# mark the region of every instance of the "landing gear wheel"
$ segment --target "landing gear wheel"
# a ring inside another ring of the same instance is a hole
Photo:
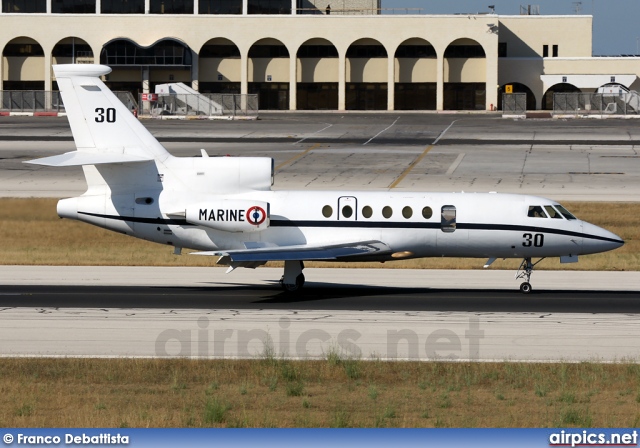
[[[520,291],[524,294],[529,294],[532,290],[531,284],[527,282],[523,282],[520,286]]]
[[[531,257],[526,257],[522,262],[516,274],[516,279],[523,279],[524,281],[520,286],[520,291],[524,294],[528,294],[532,291],[532,287],[530,283],[531,276],[533,272],[535,266],[543,260],[544,260],[544,257],[537,261],[538,262],[532,263]]]
[[[289,261],[285,261],[284,274],[280,280],[280,284],[284,291],[293,293],[301,289],[304,285],[305,281],[305,277],[302,273],[304,266],[303,261],[294,260]]]
[[[285,284],[284,281],[284,275],[279,281],[282,288],[287,292],[295,292],[303,288],[305,282],[305,278],[304,274],[300,273],[296,278],[296,280],[295,284]]]

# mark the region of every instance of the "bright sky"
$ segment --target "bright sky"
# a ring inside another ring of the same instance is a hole
[[[421,8],[422,11],[410,11],[410,13],[427,14],[443,14],[489,12],[488,5],[495,5],[496,13],[504,15],[518,15],[520,11],[520,5],[535,4],[540,6],[540,15],[568,15],[576,13],[576,8],[580,9],[582,15],[594,15],[593,46],[593,55],[639,54],[640,38],[640,0],[583,0],[579,2],[575,0],[520,0],[486,0],[482,1],[474,0],[382,0],[382,8]],[[405,13],[397,9],[394,13]]]

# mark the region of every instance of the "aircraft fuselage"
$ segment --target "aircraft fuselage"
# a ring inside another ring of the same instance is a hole
[[[623,242],[613,233],[578,219],[568,219],[558,211],[556,202],[536,196],[490,193],[426,193],[358,191],[257,191],[242,194],[222,196],[162,191],[111,196],[91,195],[61,201],[59,212],[61,216],[76,219],[158,243],[204,251],[227,250],[240,250],[266,243],[278,246],[327,244],[338,244],[349,241],[380,240],[392,249],[382,254],[371,255],[370,259],[384,261],[403,258],[436,257],[518,258],[572,256],[601,252],[619,247]],[[238,226],[238,231],[211,228],[185,221],[181,214],[192,204],[200,204],[195,213],[208,224],[221,227]],[[247,204],[255,203],[268,204],[263,228],[254,230]],[[530,216],[530,207],[540,207],[544,212],[537,216]]]

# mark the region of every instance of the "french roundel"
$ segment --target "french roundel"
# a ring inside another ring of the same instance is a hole
[[[262,207],[257,206],[253,206],[248,209],[246,213],[247,221],[251,224],[257,226],[263,223],[266,219],[267,215],[265,211]]]

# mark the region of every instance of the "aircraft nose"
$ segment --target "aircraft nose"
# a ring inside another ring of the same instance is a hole
[[[609,251],[621,247],[625,242],[617,235],[607,230],[589,223],[583,221],[583,247],[584,253],[596,253]]]

